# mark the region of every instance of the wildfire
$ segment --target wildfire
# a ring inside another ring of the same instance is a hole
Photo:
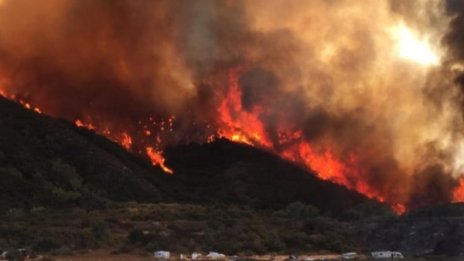
[[[136,6],[125,0],[116,6],[97,0],[91,5],[72,0],[72,4],[48,5],[33,1],[15,4],[16,0],[0,0],[11,4],[2,5],[0,29],[0,95],[16,101],[26,108],[53,116],[74,121],[76,126],[93,130],[120,144],[128,151],[148,156],[153,164],[172,174],[163,157],[163,150],[167,145],[182,142],[210,142],[219,137],[265,149],[312,171],[322,179],[336,183],[388,204],[398,213],[404,213],[414,203],[416,191],[421,195],[429,189],[414,185],[414,179],[431,179],[416,172],[436,163],[443,166],[443,175],[453,178],[460,173],[457,164],[447,161],[461,157],[453,147],[463,139],[460,131],[463,127],[461,93],[463,69],[449,65],[462,63],[460,38],[462,28],[448,10],[446,1],[423,0],[419,1],[360,0],[331,2],[322,0],[286,2],[282,1],[226,1],[218,1],[213,5],[183,1],[169,5],[162,1],[146,1]],[[454,201],[464,201],[464,182],[461,178],[458,187],[444,189],[438,200],[454,197]],[[91,21],[96,26],[91,30],[83,21]],[[16,21],[20,15],[31,18]]]
[[[239,87],[238,80],[240,69],[235,68],[229,71],[229,80],[228,93],[221,103],[218,109],[221,126],[218,131],[218,136],[237,142],[245,143],[250,145],[257,144],[264,147],[269,148],[273,146],[267,135],[263,124],[259,117],[262,112],[261,108],[257,106],[254,107],[251,112],[244,110],[242,106],[242,94]]]
[[[322,153],[315,153],[309,144],[303,142],[298,145],[298,155],[305,163],[308,167],[316,171],[317,174],[321,179],[334,181],[334,182],[343,184],[347,184],[346,176],[344,176],[346,166],[336,159],[335,159],[333,154],[330,149]],[[295,160],[295,158],[292,159]]]
[[[464,177],[462,177],[459,181],[459,185],[457,186],[453,192],[453,202],[464,202]]]
[[[408,210],[403,203],[397,202],[391,199],[387,202],[384,196],[379,192],[370,186],[363,178],[366,174],[360,165],[355,154],[353,154],[345,161],[338,158],[332,150],[330,146],[317,150],[308,142],[303,139],[302,134],[302,130],[290,131],[284,129],[278,132],[278,147],[268,139],[268,135],[259,116],[263,111],[254,109],[250,112],[244,111],[242,107],[241,100],[242,94],[238,82],[240,70],[235,69],[231,69],[229,73],[229,89],[228,94],[220,104],[218,109],[222,126],[218,132],[218,136],[229,140],[263,148],[271,151],[290,161],[300,164],[313,171],[320,178],[324,180],[330,181],[356,191],[370,198],[381,202],[390,204],[393,211],[399,215],[404,213]],[[212,135],[206,140],[209,142],[213,141]]]
[[[286,130],[279,132],[279,136],[278,145],[286,149],[279,149],[268,139],[268,135],[260,118],[261,110],[254,107],[251,112],[243,110],[242,105],[242,95],[238,81],[240,70],[232,68],[229,72],[229,83],[228,92],[218,109],[220,117],[220,123],[223,127],[219,129],[218,136],[236,142],[244,143],[253,146],[257,146],[271,151],[290,161],[301,164],[309,169],[313,170],[318,177],[338,184],[357,191],[374,200],[385,203],[385,199],[362,179],[363,171],[357,167],[356,157],[352,156],[347,164],[337,158],[329,146],[322,151],[316,151],[311,144],[303,140],[301,130],[290,132]],[[406,207],[402,204],[397,202],[390,202],[393,210],[398,214],[402,214],[406,211]],[[209,136],[208,140],[209,142],[213,139]]]
[[[126,150],[130,150],[130,149],[132,145],[132,139],[125,131],[122,136],[121,144]]]
[[[107,127],[105,128],[98,127],[91,123],[86,123],[79,119],[75,120],[75,125],[78,127],[86,128],[90,130],[93,130],[100,134],[105,136],[114,141],[118,143],[127,150],[130,151],[133,145],[133,137],[126,131],[124,131],[120,134],[116,134],[119,132],[110,131]],[[145,147],[145,153],[151,161],[153,165],[158,166],[165,172],[169,174],[173,174],[173,170],[165,165],[165,159],[160,151],[156,150],[150,146]],[[158,146],[163,146],[161,137],[158,135],[155,140],[151,143]],[[142,134],[147,136],[151,135],[151,131],[147,129],[149,127],[145,125],[143,127]],[[168,121],[169,130],[172,131],[173,122],[175,118],[171,117]],[[164,121],[160,121],[162,122],[159,124],[159,131],[163,131],[166,130]],[[154,126],[158,125],[151,117],[149,122],[154,122]],[[141,121],[139,121],[139,125],[143,125]]]
[[[95,126],[90,123],[84,123],[82,120],[78,119],[76,120],[75,121],[75,125],[78,127],[86,128],[90,130],[95,130],[96,128]]]
[[[20,100],[17,100],[19,104],[20,104],[24,107],[29,110],[32,110],[39,114],[42,114],[42,111],[37,107],[32,106],[31,104],[23,100],[19,99]]]
[[[354,157],[347,162],[338,159],[329,146],[322,150],[315,150],[313,146],[302,138],[302,130],[291,131],[283,129],[278,132],[278,146],[285,149],[278,149],[274,143],[270,141],[269,136],[260,117],[265,112],[258,105],[249,110],[244,110],[242,103],[242,92],[238,81],[241,70],[236,68],[229,71],[228,86],[226,95],[218,107],[219,119],[217,134],[208,136],[206,141],[211,142],[217,137],[226,138],[232,141],[260,147],[271,151],[290,161],[301,164],[314,171],[319,178],[333,182],[357,191],[370,198],[385,202],[385,198],[369,187],[361,178],[363,169],[358,168]],[[164,132],[173,132],[175,117],[171,116],[165,120],[155,121],[151,116],[148,120],[149,124],[145,124],[141,121],[138,122],[143,136],[148,137],[156,134],[153,144],[159,147],[163,147],[163,142],[160,134]],[[118,135],[117,132],[112,131],[106,127],[102,128],[77,118],[74,122],[76,126],[93,130],[117,142],[127,150],[131,150],[134,138],[125,131]],[[144,151],[154,166],[158,166],[166,173],[173,174],[173,170],[165,165],[165,159],[162,154],[162,150],[156,149],[152,146],[146,146]],[[464,202],[464,179],[462,179],[458,188],[454,191],[453,198],[454,202]],[[393,210],[398,214],[403,214],[406,210],[405,204],[397,202],[389,202]],[[26,108],[41,113],[39,109],[20,99],[15,99]],[[7,96],[2,91],[0,95]],[[149,128],[153,126],[155,130]]]
[[[13,94],[9,94],[4,90],[0,87],[0,97],[4,97],[4,98],[12,100],[18,103],[28,110],[32,110],[39,114],[42,114],[42,112],[39,108],[32,105],[28,102],[20,98]]]
[[[163,170],[165,172],[169,174],[173,174],[173,170],[172,170],[168,167],[165,164],[165,158],[163,157],[161,152],[155,150],[154,148],[150,147],[146,147],[146,152],[148,156],[151,160],[153,164],[153,165],[157,165],[161,167]]]
[[[399,215],[400,215],[404,214],[407,210],[406,206],[402,204],[398,203],[397,203],[393,205],[392,206],[393,211]]]

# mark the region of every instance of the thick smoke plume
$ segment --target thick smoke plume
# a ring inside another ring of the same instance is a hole
[[[132,151],[144,153],[148,146],[158,148],[179,142],[208,141],[215,137],[224,137],[262,147],[316,171],[320,177],[340,184],[392,205],[400,212],[408,207],[462,200],[457,192],[464,169],[463,105],[464,75],[463,30],[464,8],[460,1],[342,0],[255,0],[251,1],[229,0],[165,1],[133,0],[2,0],[0,4],[0,89],[4,95],[29,102],[48,114],[91,125],[99,132],[116,139]],[[415,54],[418,48],[407,48],[413,36],[427,43],[433,54]]]

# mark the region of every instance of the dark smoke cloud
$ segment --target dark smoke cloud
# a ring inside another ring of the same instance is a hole
[[[438,165],[433,165],[435,166],[430,166],[420,172],[416,173],[413,178],[413,186],[412,193],[409,200],[409,205],[414,206],[424,206],[447,203],[452,200],[451,196],[449,192],[449,188],[455,186],[456,182],[451,176],[446,174],[446,172],[442,166]]]
[[[451,0],[447,0],[447,7],[448,11],[453,17],[453,18],[450,24],[450,29],[444,39],[444,43],[448,46],[450,53],[450,57],[453,59],[457,59],[462,60],[464,57],[464,3],[461,1]]]
[[[170,59],[175,59],[175,38],[174,31],[176,20],[173,12],[175,7],[168,1],[88,1],[50,1],[45,4],[31,7],[29,1],[7,1],[0,11],[2,24],[15,24],[19,12],[24,19],[20,24],[2,30],[1,53],[4,70],[10,70],[14,77],[20,78],[22,82],[14,83],[16,92],[33,94],[33,100],[47,100],[44,108],[53,111],[61,110],[65,117],[78,115],[82,112],[107,118],[113,114],[128,118],[153,109],[160,111],[174,106],[176,102],[183,104],[178,98],[187,95],[189,91],[181,86],[172,73],[164,72],[175,68],[169,68]]]

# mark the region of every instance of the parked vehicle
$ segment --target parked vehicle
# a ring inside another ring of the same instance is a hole
[[[224,254],[216,252],[209,252],[209,253],[206,257],[206,258],[215,260],[218,259],[224,259],[227,257]]]
[[[341,256],[342,259],[347,260],[354,259],[358,257],[358,254],[355,252],[346,252],[348,253],[343,253]]]
[[[193,252],[191,255],[191,260],[196,260],[202,256],[202,254],[200,253]]]
[[[374,259],[403,259],[404,257],[402,253],[401,252],[391,251],[375,251],[377,252],[372,252],[371,255]]]
[[[168,251],[155,251],[154,254],[154,258],[156,259],[165,260],[170,258],[170,252]]]

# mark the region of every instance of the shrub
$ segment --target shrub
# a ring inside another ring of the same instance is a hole
[[[319,209],[311,205],[306,205],[300,202],[293,202],[286,206],[285,213],[287,217],[297,219],[311,219],[316,217],[319,216]]]
[[[354,207],[343,212],[339,219],[347,221],[354,221],[374,217],[392,217],[393,215],[390,209],[386,206],[378,203],[367,202],[358,205]]]
[[[110,238],[107,226],[105,223],[98,223],[100,224],[93,225],[92,228],[92,232],[97,242],[104,243],[108,242],[109,238]]]
[[[59,244],[51,240],[47,239],[43,239],[43,240],[38,241],[33,244],[33,250],[39,252],[48,252],[59,247]]]
[[[15,249],[13,249],[8,251],[5,257],[5,258],[10,261],[21,261],[25,259],[24,255],[19,251]]]
[[[54,258],[50,256],[45,256],[41,258],[40,261],[54,261]]]

